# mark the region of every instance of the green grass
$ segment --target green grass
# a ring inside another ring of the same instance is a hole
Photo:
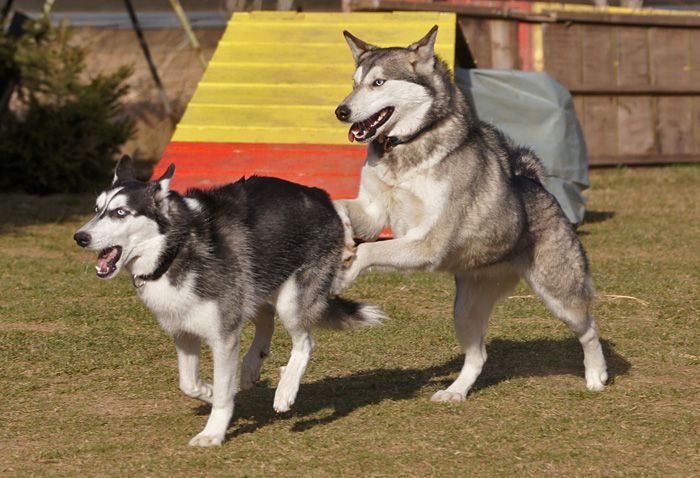
[[[281,326],[274,337],[272,358],[264,365],[262,384],[238,396],[228,438],[222,448],[207,450],[189,448],[186,441],[204,426],[208,409],[178,392],[175,351],[171,341],[137,299],[127,276],[104,282],[94,278],[94,256],[77,249],[70,236],[90,214],[93,197],[64,196],[43,198],[3,195],[0,216],[0,422],[0,476],[55,475],[164,476],[586,476],[700,476],[700,399],[699,395],[700,335],[700,167],[594,170],[588,198],[589,221],[578,229],[588,251],[599,296],[595,310],[614,382],[600,394],[586,392],[580,347],[565,327],[554,319],[525,287],[497,307],[489,331],[489,361],[468,400],[461,404],[432,404],[428,397],[456,377],[462,359],[451,329],[452,278],[437,274],[372,274],[361,277],[348,296],[380,305],[393,319],[380,328],[346,333],[316,332],[318,346],[291,413],[278,417],[271,408],[278,369],[288,358],[289,341]],[[244,343],[250,343],[252,328],[246,327]],[[205,375],[211,375],[210,362],[205,361]]]

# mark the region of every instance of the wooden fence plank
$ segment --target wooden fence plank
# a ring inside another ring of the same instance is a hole
[[[611,155],[618,154],[617,139],[617,106],[614,97],[606,96],[594,96],[592,97],[578,97],[576,101],[581,101],[582,105],[582,111],[578,114],[583,118],[582,125],[587,145],[589,155]]]
[[[651,85],[650,81],[649,58],[648,41],[647,30],[643,28],[627,27],[616,27],[618,67],[618,80],[617,85],[623,87],[647,87]]]
[[[495,20],[489,22],[491,41],[491,54],[492,68],[499,69],[517,69],[519,64],[518,51],[517,24],[511,21]]]
[[[700,97],[694,97],[692,100],[693,112],[692,119],[691,117],[692,125],[693,137],[692,144],[693,154],[700,154]]]
[[[691,85],[688,32],[684,29],[670,29],[652,28],[650,41],[652,68],[652,79],[654,85],[665,86],[686,87]]]
[[[478,68],[492,68],[491,55],[491,40],[489,22],[478,19],[464,18],[458,20],[458,26],[467,42],[469,48],[476,62]]]
[[[581,86],[582,80],[582,58],[581,45],[578,25],[571,26],[555,24],[546,24],[542,26],[543,34],[545,70],[568,88],[573,88]]]
[[[618,97],[617,101],[618,105],[618,152],[622,155],[648,155],[657,153],[656,142],[654,115],[652,108],[652,100],[648,97],[641,96],[637,97],[633,96],[627,97]]]
[[[691,97],[661,97],[657,99],[657,123],[656,127],[658,136],[659,150],[660,154],[664,155],[691,154],[693,147],[693,134],[692,127],[693,103]]]
[[[689,61],[691,81],[692,85],[700,85],[700,29],[696,30],[691,30],[688,32],[689,38]]]
[[[582,82],[584,87],[595,86],[616,85],[615,65],[616,55],[613,49],[613,40],[612,35],[615,31],[611,28],[606,26],[588,25],[580,25],[582,52]]]

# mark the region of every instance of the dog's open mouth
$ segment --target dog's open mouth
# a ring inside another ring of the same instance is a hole
[[[351,143],[356,140],[361,142],[372,138],[378,129],[380,127],[388,120],[394,111],[394,107],[389,106],[389,107],[383,109],[366,119],[357,123],[353,123],[348,133],[348,138]]]
[[[106,278],[115,272],[117,268],[116,265],[122,254],[122,246],[113,246],[104,249],[98,254],[96,266],[96,275],[101,278]]]

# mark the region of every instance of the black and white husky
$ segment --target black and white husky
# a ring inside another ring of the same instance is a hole
[[[276,412],[287,412],[295,400],[301,379],[315,345],[309,329],[315,324],[339,329],[379,323],[385,316],[378,309],[334,296],[343,273],[343,258],[348,244],[341,218],[324,191],[273,178],[253,177],[207,191],[195,189],[182,196],[168,188],[175,169],[172,164],[159,180],[148,183],[135,180],[130,159],[126,156],[118,163],[112,187],[97,197],[94,217],[75,234],[74,238],[81,247],[99,251],[96,267],[97,276],[104,279],[113,278],[124,267],[129,272],[138,295],[168,333],[174,337],[178,360],[180,389],[187,395],[213,404],[205,429],[190,441],[190,445],[206,447],[221,444],[233,413],[236,390],[240,330],[246,318],[257,325],[254,340],[243,361],[240,382],[241,388],[248,388],[258,379],[262,362],[269,352],[275,310],[291,336],[293,345],[290,360],[282,370],[274,401]],[[199,375],[200,339],[211,347],[214,362],[213,385],[201,381]]]

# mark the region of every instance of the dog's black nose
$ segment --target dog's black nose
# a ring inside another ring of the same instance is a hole
[[[349,108],[345,105],[341,104],[335,111],[335,115],[339,120],[344,121],[348,119],[351,113]]]
[[[90,244],[91,240],[91,237],[89,233],[83,231],[79,231],[74,235],[74,239],[78,245],[82,247],[86,247]]]

